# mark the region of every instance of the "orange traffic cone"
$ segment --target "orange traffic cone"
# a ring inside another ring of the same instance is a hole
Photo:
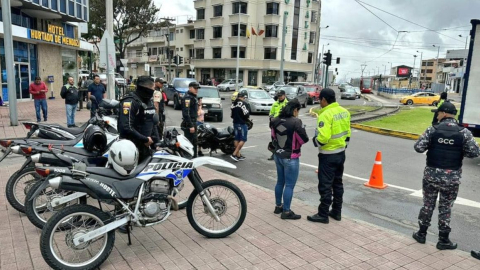
[[[368,183],[364,183],[365,186],[373,188],[382,189],[386,188],[387,186],[383,181],[383,175],[382,164],[381,159],[382,161],[381,155],[381,151],[377,151],[377,153],[373,167],[369,182]]]

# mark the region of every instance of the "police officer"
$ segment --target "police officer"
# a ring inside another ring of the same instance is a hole
[[[146,76],[140,76],[137,81],[137,90],[128,94],[120,101],[120,107],[118,123],[120,138],[131,140],[137,147],[140,155],[139,160],[140,161],[151,154],[150,148],[154,142],[159,142],[157,130],[155,127],[155,115],[156,113],[152,98],[154,93],[154,83],[153,78]]]
[[[439,108],[447,99],[447,92],[442,92],[440,96],[440,101],[439,99],[437,106],[435,107]],[[438,118],[437,120],[438,113],[439,112],[435,109],[431,111],[434,112],[433,120],[432,121],[432,125],[434,125],[438,123]]]
[[[275,102],[273,103],[269,114],[270,120],[270,122],[273,118],[278,117],[282,109],[287,105],[288,101],[286,97],[286,94],[284,90],[279,90],[276,96]],[[268,159],[268,160],[272,160],[274,159],[274,155],[272,152],[272,154]]]
[[[194,157],[197,157],[197,123],[196,125],[198,114],[198,105],[197,94],[200,87],[197,82],[191,82],[189,85],[189,90],[184,96],[182,100],[182,120],[181,127],[184,132],[186,138],[193,144],[194,148]]]
[[[156,78],[155,81],[155,90],[153,98],[154,103],[156,111],[159,116],[159,123],[157,127],[158,129],[158,133],[160,137],[160,140],[163,136],[163,132],[165,123],[165,99],[163,91],[163,87],[165,82],[162,78]]]
[[[341,221],[341,213],[344,189],[342,179],[344,169],[345,153],[351,135],[350,124],[350,113],[336,102],[335,93],[331,88],[325,88],[320,93],[319,99],[322,108],[318,114],[316,136],[315,134],[314,144],[319,150],[318,181],[319,179],[318,189],[320,196],[320,203],[317,214],[307,217],[308,220],[314,222],[329,223],[329,216],[338,221]],[[332,193],[333,195],[333,205],[332,202]],[[330,212],[330,205],[332,208]]]
[[[426,165],[424,172],[423,183],[423,198],[424,204],[420,211],[418,218],[420,227],[419,231],[413,234],[413,238],[420,243],[425,243],[427,232],[435,206],[438,195],[440,192],[438,225],[439,227],[439,240],[436,247],[441,250],[450,249],[456,249],[457,245],[449,240],[450,229],[451,208],[457,196],[459,188],[461,175],[462,161],[464,157],[472,158],[480,156],[480,149],[471,132],[467,129],[460,126],[454,117],[457,113],[455,106],[446,100],[437,110],[438,114],[437,118],[439,122],[437,125],[430,126],[420,137],[414,146],[415,151],[422,153],[428,150]]]

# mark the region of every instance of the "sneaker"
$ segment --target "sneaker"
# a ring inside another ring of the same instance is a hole
[[[239,161],[242,161],[246,159],[246,157],[242,156],[238,156],[240,157],[237,157]]]
[[[279,206],[275,206],[274,214],[279,214],[283,212],[283,205]]]
[[[230,158],[237,162],[239,161],[238,157],[233,155],[229,156],[232,157]]]
[[[281,219],[287,219],[296,220],[301,219],[301,215],[298,215],[293,212],[294,211],[289,211],[287,212],[282,212],[281,217]]]

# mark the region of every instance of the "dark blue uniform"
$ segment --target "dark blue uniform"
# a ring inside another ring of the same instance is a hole
[[[184,132],[186,138],[193,144],[194,148],[194,157],[198,156],[197,155],[197,125],[196,125],[198,114],[198,101],[197,96],[190,92],[187,92],[184,96],[181,102],[182,108],[182,117],[183,121],[182,122],[181,127]],[[191,127],[195,129],[194,133],[189,132]]]

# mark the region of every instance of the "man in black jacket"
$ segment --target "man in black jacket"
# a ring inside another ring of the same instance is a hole
[[[197,94],[200,87],[197,82],[191,82],[189,85],[189,90],[184,96],[181,102],[182,106],[182,120],[181,127],[184,132],[185,137],[191,142],[194,148],[194,157],[197,157],[197,123],[196,125],[198,114],[198,103]]]
[[[140,76],[137,81],[137,88],[135,92],[130,93],[120,101],[120,108],[118,122],[118,126],[120,138],[131,140],[139,150],[139,162],[151,154],[150,148],[152,144],[158,142],[158,137],[157,128],[155,128],[155,119],[156,111],[152,99],[154,91],[154,83],[153,78],[146,76]]]
[[[236,99],[231,106],[231,117],[233,120],[235,139],[234,143],[236,148],[231,157],[233,160],[238,161],[245,160],[245,157],[240,154],[240,151],[244,145],[247,140],[248,128],[246,122],[249,118],[250,113],[250,109],[249,104],[245,102],[245,94],[239,93]]]
[[[74,81],[73,77],[68,77],[67,84],[66,84],[62,87],[61,92],[60,94],[63,99],[65,99],[66,108],[67,124],[68,127],[76,127],[75,122],[75,115],[79,100],[79,93],[78,88],[74,85]]]

